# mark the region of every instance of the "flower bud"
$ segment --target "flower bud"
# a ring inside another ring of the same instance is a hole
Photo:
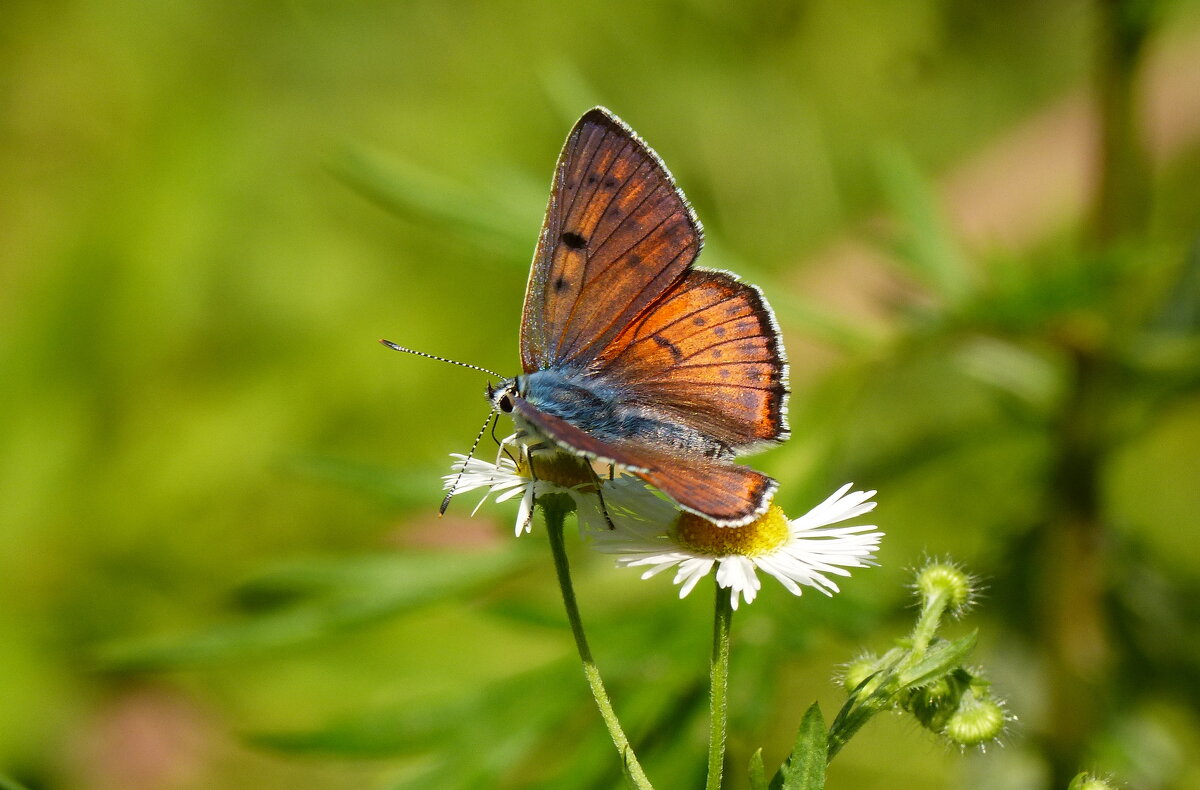
[[[965,684],[952,676],[944,676],[924,686],[908,690],[901,706],[913,715],[925,727],[934,732],[941,732],[949,719],[958,709]]]
[[[1113,785],[1105,780],[1086,772],[1081,772],[1073,778],[1072,782],[1068,785],[1068,790],[1113,790]]]
[[[878,658],[872,655],[863,655],[853,660],[846,666],[842,675],[842,685],[847,693],[851,693],[865,680],[877,670]]]
[[[962,696],[958,709],[947,719],[942,734],[953,742],[965,746],[974,746],[983,745],[997,738],[1003,730],[1007,718],[1001,704],[989,697],[978,697],[973,693],[967,693]]]
[[[927,602],[938,596],[945,596],[948,600],[947,609],[955,614],[962,613],[971,603],[974,591],[972,577],[951,563],[940,561],[929,561],[917,574],[916,587],[923,600]]]

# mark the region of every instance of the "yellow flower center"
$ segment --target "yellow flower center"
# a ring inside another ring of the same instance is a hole
[[[683,548],[701,555],[716,557],[736,555],[752,557],[771,553],[787,543],[790,533],[788,521],[780,506],[772,505],[764,515],[747,525],[740,527],[721,527],[706,519],[690,513],[682,512],[674,527],[676,542]]]
[[[561,452],[550,453],[539,452],[530,455],[535,479],[549,482],[565,488],[572,488],[582,485],[581,491],[590,493],[595,490],[594,484],[595,478],[586,459]],[[527,457],[522,453],[519,457],[517,473],[526,477],[530,477]]]

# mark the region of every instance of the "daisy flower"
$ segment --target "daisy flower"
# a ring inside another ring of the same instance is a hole
[[[536,480],[531,471],[529,453],[510,436],[501,442],[501,448],[494,463],[456,453],[455,471],[443,476],[444,488],[452,497],[484,488],[484,493],[472,512],[473,516],[490,496],[498,503],[521,497],[515,527],[516,536],[531,532],[534,503],[537,497],[556,493],[568,495],[574,502],[581,527],[591,530],[608,529],[608,524],[600,507],[594,476],[587,472],[584,460],[561,453],[536,455],[533,462],[536,469]],[[506,451],[507,447],[514,447],[516,460]]]
[[[591,533],[596,550],[617,555],[618,566],[650,566],[641,576],[646,579],[672,567],[676,569],[674,583],[681,585],[680,598],[686,596],[715,566],[718,586],[732,590],[732,605],[736,610],[740,598],[751,604],[761,586],[757,571],[771,575],[796,596],[806,584],[830,596],[839,589],[829,575],[850,576],[846,568],[874,566],[874,553],[883,535],[874,525],[835,527],[831,526],[873,511],[875,491],[851,491],[852,484],[847,484],[805,515],[791,520],[774,504],[761,518],[741,528],[720,527],[691,513],[677,513],[666,530],[661,521],[619,522],[616,530],[596,530]]]

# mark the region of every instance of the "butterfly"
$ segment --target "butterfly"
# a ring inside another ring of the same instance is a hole
[[[572,128],[557,162],[546,213],[529,276],[520,331],[522,374],[487,387],[493,410],[511,415],[519,429],[563,452],[622,469],[641,478],[684,509],[725,527],[745,525],[766,511],[778,485],[772,478],[732,460],[786,439],[787,364],[778,326],[762,291],[727,272],[693,267],[703,245],[702,225],[660,158],[630,127],[605,108],[587,111]]]

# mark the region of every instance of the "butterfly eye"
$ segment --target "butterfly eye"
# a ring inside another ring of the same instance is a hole
[[[511,398],[506,394],[501,397],[498,402],[498,405],[501,411],[505,413],[511,413],[514,407]]]

